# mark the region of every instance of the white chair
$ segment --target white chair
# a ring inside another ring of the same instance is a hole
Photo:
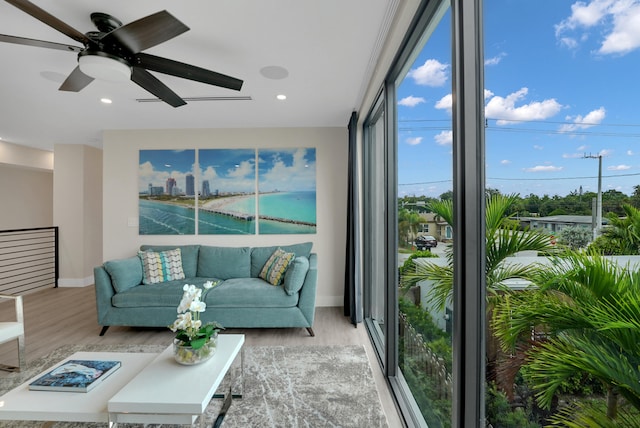
[[[18,367],[0,364],[0,370],[11,371],[20,371],[26,368],[25,355],[24,324],[24,317],[22,300],[22,296],[0,295],[0,299],[13,299],[15,302],[15,317],[16,321],[4,322],[0,322],[0,344],[2,344],[13,340],[17,340],[18,348]]]

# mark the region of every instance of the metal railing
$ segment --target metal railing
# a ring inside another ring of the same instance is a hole
[[[59,272],[59,249],[58,227],[42,227],[37,228],[6,230],[0,231],[0,293],[15,295],[20,295],[40,289],[58,286]]]

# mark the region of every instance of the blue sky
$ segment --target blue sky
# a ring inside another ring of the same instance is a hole
[[[316,191],[316,157],[315,148],[297,148],[295,149],[259,149],[258,153],[259,161],[259,166],[258,170],[259,178],[259,192],[268,192],[276,190],[283,191]],[[325,167],[330,168],[329,164]]]
[[[200,170],[200,177],[204,180],[209,180],[211,192],[217,190],[221,192],[255,192],[255,159],[256,153],[255,149],[202,149],[198,151]]]
[[[640,119],[637,106],[640,99],[640,0],[597,0],[580,2],[557,0],[484,0],[485,46],[486,185],[506,193],[565,195],[582,187],[583,191],[597,191],[598,160],[584,155],[602,156],[602,187],[632,194],[634,185],[640,185]],[[399,151],[399,196],[422,195],[437,197],[452,187],[450,14],[446,13],[398,89]]]
[[[185,175],[190,174],[195,175],[194,167],[195,161],[195,150],[140,150],[139,155],[139,175],[138,186],[140,192],[146,192],[150,183],[154,186],[166,188],[166,181],[169,177],[173,177],[176,181],[177,186],[184,191],[186,187]]]
[[[209,180],[211,191],[217,190],[221,192],[255,192],[256,180],[256,149],[200,149],[197,154],[200,168],[197,174],[195,168],[196,150],[141,150],[139,156],[139,192],[146,192],[149,185],[166,187],[166,180],[170,177],[175,179],[179,188],[185,191],[186,183],[185,176],[190,173],[197,177],[196,185],[200,190],[202,180]],[[257,149],[260,191],[316,191],[316,155],[315,148],[282,148],[278,149]]]

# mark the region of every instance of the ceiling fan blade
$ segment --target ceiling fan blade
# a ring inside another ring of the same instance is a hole
[[[81,90],[95,79],[81,72],[79,67],[76,67],[58,89],[62,91],[78,92]]]
[[[39,7],[27,0],[4,0],[7,2],[20,9],[24,12],[28,14],[60,32],[77,41],[86,45],[90,43],[90,41],[87,36]]]
[[[79,52],[84,48],[63,44],[39,40],[8,35],[0,34],[0,42],[4,42],[16,44],[61,50],[73,52]]]
[[[137,53],[141,51],[157,45],[173,38],[189,30],[189,28],[167,11],[161,11],[119,27],[102,37],[101,42],[107,45],[115,40],[126,47],[133,53]]]
[[[140,53],[135,56],[136,65],[161,73],[192,80],[239,91],[242,87],[244,81],[229,76],[184,63],[144,53]]]
[[[188,104],[183,99],[143,68],[133,66],[132,71],[131,80],[160,99],[174,107],[177,107]]]

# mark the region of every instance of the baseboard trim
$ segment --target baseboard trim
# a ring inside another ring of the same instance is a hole
[[[94,284],[94,278],[92,274],[91,276],[84,278],[60,278],[58,281],[58,287],[69,287],[67,288],[76,287],[84,287],[89,286]]]

